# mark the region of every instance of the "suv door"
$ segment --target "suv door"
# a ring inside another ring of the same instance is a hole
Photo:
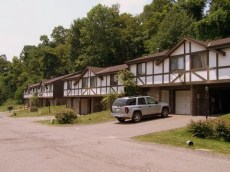
[[[147,102],[149,109],[148,107],[149,112],[147,113],[152,114],[157,114],[161,113],[161,105],[158,104],[158,103],[154,98],[150,97],[146,97]]]
[[[142,115],[142,116],[149,115],[149,111],[148,106],[146,102],[146,99],[144,97],[140,97],[139,99],[138,97],[138,105],[137,106],[141,109]]]

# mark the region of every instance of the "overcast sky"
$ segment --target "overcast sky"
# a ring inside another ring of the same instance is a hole
[[[140,14],[143,10],[144,5],[149,4],[153,1],[151,0],[0,0],[0,55],[4,53],[7,57],[7,60],[11,60],[13,56],[19,56],[25,44],[26,45],[36,45],[40,42],[39,39],[41,35],[50,35],[54,27],[60,25],[66,28],[69,28],[74,19],[85,17],[90,10],[95,6],[100,3],[109,6],[113,4],[120,3],[120,12],[126,12],[130,13],[134,15]]]

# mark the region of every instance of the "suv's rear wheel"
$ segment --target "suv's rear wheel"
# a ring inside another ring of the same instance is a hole
[[[117,120],[122,123],[126,121],[125,120],[124,118],[119,118],[118,116]]]
[[[169,109],[165,107],[162,109],[162,111],[161,115],[164,119],[164,117],[168,117],[169,111]]]
[[[142,116],[140,111],[136,111],[136,113],[135,111],[132,117],[132,121],[136,123],[141,121],[141,118]]]

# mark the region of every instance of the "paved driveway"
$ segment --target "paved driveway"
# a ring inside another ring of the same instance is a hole
[[[230,167],[230,157],[177,148],[169,146],[164,146],[156,144],[141,144],[134,141],[129,137],[137,135],[164,130],[172,128],[181,127],[185,125],[192,119],[196,120],[205,117],[178,116],[174,115],[165,119],[157,118],[136,124],[128,123],[120,124],[115,121],[101,124],[82,126],[60,127],[51,127],[32,122],[39,118],[10,118],[0,112],[0,171],[5,172],[82,172],[91,172],[99,171],[103,172],[130,171],[134,172],[179,171],[183,172],[186,171],[205,171],[214,172],[229,171]]]

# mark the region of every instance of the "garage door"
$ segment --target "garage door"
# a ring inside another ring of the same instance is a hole
[[[175,104],[176,110],[175,109],[176,113],[177,114],[190,114],[190,106],[191,102],[190,95],[190,91],[176,91],[176,100]]]

